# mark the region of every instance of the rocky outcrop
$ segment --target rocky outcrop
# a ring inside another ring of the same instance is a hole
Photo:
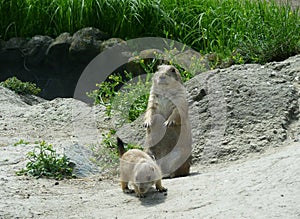
[[[177,42],[172,42],[162,38],[140,38],[127,41],[117,38],[111,38],[106,34],[95,28],[90,27],[79,30],[72,35],[68,33],[63,33],[54,39],[48,36],[35,36],[31,39],[19,38],[13,38],[5,42],[0,40],[0,82],[8,78],[14,76],[23,81],[34,82],[42,89],[40,96],[46,99],[53,99],[57,97],[74,97],[74,93],[78,81],[93,59],[97,63],[97,74],[104,75],[109,74],[118,73],[125,76],[125,71],[132,73],[133,76],[141,75],[146,73],[139,63],[140,58],[144,60],[146,64],[152,62],[154,58],[159,59],[156,65],[173,60],[177,60],[182,67],[186,69],[196,69],[202,71],[209,69],[209,56],[202,57],[199,53],[189,49]],[[105,60],[94,59],[99,53],[103,54]],[[93,81],[93,86],[98,83],[102,81]],[[101,61],[104,61],[100,66]]]
[[[108,47],[123,42],[121,39],[109,39],[108,35],[95,28],[88,27],[77,31],[73,36],[68,33],[63,33],[54,39],[48,36],[35,36],[31,39],[23,38],[13,38],[7,41],[0,41],[0,82],[10,77],[14,76],[23,81],[35,82],[42,89],[41,96],[47,99],[52,99],[56,97],[73,97],[74,90],[78,79],[84,69],[92,59]]]
[[[211,163],[220,162],[224,160],[236,160],[250,153],[264,151],[270,147],[277,147],[286,141],[300,141],[299,107],[300,81],[300,57],[299,55],[282,62],[275,62],[264,65],[251,64],[231,67],[226,69],[219,69],[202,73],[198,75],[186,83],[186,87],[189,95],[190,111],[190,118],[192,126],[193,142],[193,152],[194,162],[203,163]],[[117,134],[127,142],[143,144],[145,131],[142,127],[142,118],[140,118],[133,123],[127,124],[120,129]]]

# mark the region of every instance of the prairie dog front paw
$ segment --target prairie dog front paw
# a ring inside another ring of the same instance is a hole
[[[147,128],[151,127],[152,125],[152,119],[150,118],[146,118],[144,122],[144,127]]]
[[[167,127],[175,125],[179,125],[181,124],[181,120],[180,116],[177,112],[173,112],[169,117],[164,123],[165,126]]]

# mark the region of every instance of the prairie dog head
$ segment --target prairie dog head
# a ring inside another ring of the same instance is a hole
[[[178,84],[178,83],[182,84],[182,82],[180,74],[178,70],[174,66],[170,65],[160,65],[154,75],[153,81],[156,86],[169,86],[171,87]]]
[[[155,182],[161,178],[161,175],[157,168],[152,164],[147,162],[137,163],[134,173],[135,172],[134,178],[133,182],[136,187],[138,190],[139,194],[145,194],[152,186]]]

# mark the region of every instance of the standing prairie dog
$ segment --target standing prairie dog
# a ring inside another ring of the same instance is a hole
[[[144,125],[147,129],[146,136],[146,147],[145,152],[154,156],[161,170],[164,177],[170,177],[185,176],[189,174],[190,168],[191,145],[192,141],[190,123],[188,115],[188,103],[186,97],[186,91],[183,85],[179,71],[173,65],[160,65],[154,75],[146,112],[144,120]]]
[[[122,191],[126,193],[130,193],[135,192],[138,197],[144,197],[148,190],[155,184],[156,188],[159,192],[165,192],[168,190],[162,186],[161,179],[162,177],[160,169],[158,166],[148,154],[140,150],[136,149],[132,149],[125,152],[124,145],[121,139],[117,138],[119,153],[121,157],[120,160],[120,178]],[[129,182],[131,182],[135,190],[130,190],[128,186]]]

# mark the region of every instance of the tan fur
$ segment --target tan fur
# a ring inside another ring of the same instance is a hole
[[[147,128],[146,143],[146,152],[154,156],[162,171],[163,176],[167,177],[168,176],[172,177],[188,175],[190,170],[190,157],[192,140],[191,135],[190,122],[188,116],[188,104],[186,98],[186,93],[178,70],[173,65],[160,65],[153,78],[153,82],[150,93],[144,124]]]
[[[126,152],[121,156],[120,161],[120,175],[121,187],[124,192],[127,193],[135,192],[138,197],[144,197],[148,190],[154,185],[159,192],[164,192],[168,190],[162,186],[161,179],[162,177],[160,169],[158,166],[148,154],[140,150],[136,149],[131,149]],[[129,182],[133,184],[134,190],[130,190],[128,186]],[[119,148],[123,146],[120,143],[118,139]]]

